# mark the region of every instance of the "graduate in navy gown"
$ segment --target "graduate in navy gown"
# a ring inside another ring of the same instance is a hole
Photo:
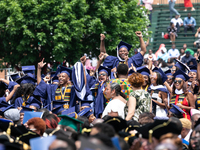
[[[130,68],[132,63],[136,68],[142,66],[143,61],[143,57],[146,52],[146,46],[144,42],[142,37],[142,33],[141,31],[137,31],[136,33],[135,31],[136,36],[139,38],[140,42],[141,51],[133,56],[129,58],[128,55],[130,50],[132,46],[129,44],[122,41],[121,41],[117,47],[117,57],[115,56],[110,56],[107,54],[104,55],[104,61],[103,66],[105,66],[111,69],[116,68],[117,68],[118,64],[123,63],[128,64],[129,68]],[[100,50],[101,53],[106,53],[106,51],[104,41],[105,37],[102,33],[101,35],[101,39]]]

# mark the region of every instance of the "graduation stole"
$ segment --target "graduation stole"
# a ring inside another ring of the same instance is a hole
[[[143,89],[141,86],[141,90],[144,90],[147,92],[149,86],[147,85],[145,89]]]
[[[65,88],[64,95],[62,92],[62,87],[56,89],[55,96],[55,100],[59,100],[68,101],[69,103],[70,99],[71,91],[72,86],[71,85],[67,85]]]
[[[170,101],[170,104],[175,104],[176,106],[177,102],[178,102],[182,104],[183,101],[185,97],[185,94],[179,94],[181,95],[174,94],[176,95],[173,95]]]
[[[26,100],[25,99],[22,94],[22,99],[23,101],[22,106],[26,107],[24,106],[26,106],[26,102],[29,98],[30,96],[29,94]]]

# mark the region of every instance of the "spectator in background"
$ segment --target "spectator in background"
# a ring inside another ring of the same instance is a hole
[[[178,49],[177,50],[175,44],[172,44],[172,48],[170,50],[169,48],[168,54],[169,58],[176,59],[180,56],[180,53]]]
[[[184,2],[185,10],[183,11],[187,11],[187,8],[191,8],[191,11],[195,11],[195,9],[192,4],[191,1],[192,0],[184,0]]]
[[[181,61],[182,59],[186,54],[185,55],[185,51],[182,47],[180,50],[180,54],[178,59]]]
[[[169,57],[167,51],[168,50],[164,47],[161,48],[161,53],[158,54],[157,60],[159,60],[159,58],[160,58],[166,62],[167,62]]]
[[[189,51],[186,51],[186,55],[182,58],[181,62],[182,62],[187,65],[192,65],[195,63],[196,59],[192,56],[191,55]],[[191,64],[191,63],[192,63],[193,64]]]
[[[178,36],[177,33],[177,29],[173,23],[170,23],[170,27],[168,27],[167,31],[168,29],[168,33],[170,38],[170,43],[171,41],[173,45],[175,42],[176,37]]]
[[[173,14],[174,13],[180,17],[180,15],[176,9],[174,8],[176,0],[168,0],[169,4],[170,14],[170,20],[172,18]]]
[[[194,51],[191,49],[187,48],[187,44],[185,42],[183,45],[183,49],[186,51],[184,52],[189,51],[191,52],[189,53],[193,56],[194,55]]]
[[[188,13],[188,17],[185,17],[184,22],[184,32],[186,37],[188,35],[186,34],[188,29],[191,29],[194,34],[195,31],[196,21],[192,16],[191,18],[191,13]]]
[[[150,21],[150,25],[151,27],[152,13],[153,8],[152,5],[154,0],[142,0],[142,1],[144,4],[145,8],[149,10],[150,13],[148,15]]]
[[[171,19],[171,23],[172,23],[176,26],[177,30],[177,32],[180,32],[180,27],[183,26],[183,20],[178,16],[180,15],[176,15],[174,16],[176,17]]]
[[[194,42],[194,46],[198,48],[200,48],[200,26],[197,30],[197,31],[195,35],[196,38],[198,38],[198,40]]]
[[[144,55],[144,62],[146,63],[147,62],[149,57],[152,57],[152,60],[155,61],[156,61],[156,58],[155,53],[154,55],[151,49],[150,48],[148,52],[150,53]]]

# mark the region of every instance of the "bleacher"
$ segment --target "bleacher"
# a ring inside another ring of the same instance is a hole
[[[170,41],[170,39],[166,39],[162,38],[162,32],[167,33],[167,27],[169,26],[171,18],[170,20],[169,18],[170,16],[169,5],[164,4],[166,5],[153,5],[154,11],[153,9],[152,20],[152,24],[151,28],[148,29],[151,31],[153,31],[152,38],[150,38],[150,44],[148,48],[153,50],[153,52],[156,52],[161,44],[165,44],[166,48],[169,49],[170,49],[172,44]],[[177,48],[180,50],[180,48],[182,48],[184,43],[186,43],[188,48],[192,49],[193,50],[196,52],[197,48],[196,49],[193,45],[194,42],[197,38],[194,37],[194,35],[191,30],[188,30],[187,35],[187,37],[184,37],[184,28],[183,25],[180,29],[180,33],[178,33],[178,37],[175,42]],[[182,20],[184,21],[184,18],[188,16],[186,15],[190,12],[191,14],[196,20],[197,26],[196,24],[195,32],[196,34],[196,30],[199,26],[200,28],[200,4],[193,4],[195,9],[197,10],[193,11],[190,11],[190,9],[188,11],[184,11],[184,6],[183,4],[179,4],[174,6],[181,15]]]

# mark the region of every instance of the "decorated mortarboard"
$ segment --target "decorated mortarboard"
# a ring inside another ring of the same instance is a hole
[[[173,76],[176,78],[180,78],[184,80],[185,81],[187,81],[190,77],[181,70],[180,69],[174,73]]]
[[[35,66],[33,65],[29,66],[22,66],[22,70],[25,74],[29,73],[34,74],[35,72]]]
[[[104,71],[109,77],[111,73],[111,69],[108,68],[103,66],[100,66],[98,70],[98,74],[99,73],[103,71]]]
[[[73,107],[72,107],[64,111],[62,111],[61,115],[67,115],[74,118],[77,118],[77,114],[75,110],[75,106]]]
[[[63,111],[64,109],[63,105],[58,107],[57,107],[52,110],[52,113],[57,114]]]
[[[165,73],[159,68],[155,67],[152,71],[154,72],[158,72],[161,76],[163,84],[167,79],[167,77]]]
[[[60,122],[57,124],[61,125],[68,126],[72,128],[76,131],[81,132],[82,128],[81,126],[83,123],[83,122],[76,119],[68,116],[66,115],[58,115],[60,116],[57,116],[62,118]],[[79,124],[79,128],[78,126]]]
[[[71,80],[72,69],[62,66],[60,66],[59,69],[60,73],[66,73]]]
[[[91,107],[87,108],[86,108],[82,110],[82,111],[78,113],[78,116],[84,116],[88,117],[92,114],[94,114]]]
[[[49,150],[49,147],[56,138],[56,136],[54,135],[46,137],[41,137],[30,139],[30,142],[31,150]]]
[[[39,109],[41,108],[42,104],[40,101],[35,98],[33,98],[31,102],[29,104],[30,106],[34,106]]]
[[[109,116],[106,120],[105,119],[103,123],[106,123],[112,125],[115,130],[117,133],[123,129],[125,129],[127,127],[127,123],[126,120],[125,120],[120,117],[113,117]]]
[[[62,106],[66,103],[68,102],[65,101],[55,100],[51,103],[53,103],[53,108],[56,108]]]
[[[176,59],[174,59],[178,62],[174,65],[184,72],[188,71],[186,70],[190,71],[190,68],[185,64],[180,61],[181,60]]]
[[[36,79],[31,77],[27,75],[24,76],[17,80],[15,81],[19,84],[23,84],[30,83],[34,85],[35,85],[35,83],[37,80]]]
[[[37,117],[41,118],[43,114],[43,112],[33,112],[25,111],[24,113],[23,124],[27,122],[28,120],[32,118]]]
[[[191,65],[190,67],[189,65],[190,71],[190,72],[194,72],[197,73],[197,65]]]
[[[165,75],[168,76],[172,76],[171,70],[169,69],[163,73],[167,74]]]
[[[117,51],[124,47],[125,48],[129,51],[130,51],[130,50],[132,47],[133,46],[123,41],[120,41],[120,42],[117,47],[116,49]]]
[[[172,104],[174,106],[168,111],[170,111],[174,114],[178,116],[181,116],[182,114],[186,114],[185,113],[181,108],[176,105]]]
[[[150,72],[148,68],[144,66],[140,66],[142,67],[139,67],[136,69],[138,73],[142,73],[140,74],[145,75],[149,76],[150,74]]]
[[[31,108],[22,106],[22,108],[20,112],[21,113],[23,113],[27,111],[30,112],[34,112],[35,110]]]
[[[11,81],[15,81],[19,79],[20,77],[19,73],[16,73],[9,75],[9,80]]]

